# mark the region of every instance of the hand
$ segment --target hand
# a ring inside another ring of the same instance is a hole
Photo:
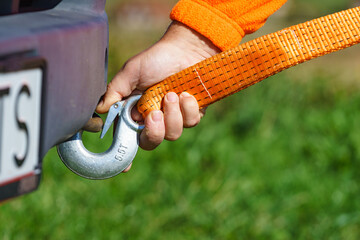
[[[107,91],[96,109],[98,113],[103,113],[107,112],[111,105],[120,100],[133,94],[141,93],[149,87],[161,81],[167,77],[180,71],[220,52],[221,51],[206,38],[179,22],[173,22],[160,40],[148,49],[129,59],[109,84]],[[164,97],[164,103],[163,112],[155,110],[150,113],[144,121],[145,127],[140,137],[140,147],[146,150],[151,150],[155,148],[165,139],[172,141],[178,139],[182,133],[183,127],[192,127],[197,125],[205,112],[199,111],[199,107],[195,98],[189,94],[184,92],[179,96],[171,91]],[[138,112],[133,115],[134,120],[140,121],[141,117]]]

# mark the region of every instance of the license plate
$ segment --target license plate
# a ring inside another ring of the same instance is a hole
[[[34,69],[24,70],[14,72],[0,73],[0,201],[32,191],[38,187],[41,169],[41,165],[39,156],[40,134],[41,106],[41,93],[43,73],[39,67]]]

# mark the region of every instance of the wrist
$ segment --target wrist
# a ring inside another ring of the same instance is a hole
[[[216,54],[221,52],[220,48],[214,45],[209,39],[187,26],[180,22],[173,21],[169,26],[163,37],[162,36],[161,41],[174,44],[178,47],[190,51],[194,51],[199,54],[205,57],[205,58],[210,57]]]

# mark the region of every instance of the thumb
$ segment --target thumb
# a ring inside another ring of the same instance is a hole
[[[108,84],[108,86],[107,91],[98,104],[96,108],[96,112],[100,114],[107,113],[112,104],[121,100],[123,97],[121,94],[114,89],[110,88]]]
[[[101,114],[108,112],[109,108],[116,102],[121,101],[125,97],[129,96],[136,87],[136,83],[138,82],[138,73],[136,68],[132,68],[128,67],[130,65],[126,65],[113,79],[109,84],[106,92],[102,99],[99,103],[95,111]]]

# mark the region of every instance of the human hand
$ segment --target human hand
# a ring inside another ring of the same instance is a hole
[[[107,112],[112,104],[128,96],[141,93],[149,87],[161,81],[167,77],[195,64],[220,52],[220,50],[205,37],[182,24],[178,22],[173,22],[160,40],[148,49],[129,59],[109,84],[106,92],[102,100],[97,107],[96,112],[103,113]],[[205,112],[200,110],[196,100],[193,96],[185,92],[179,95],[171,92],[164,97],[163,112],[156,110],[151,112],[144,121],[145,127],[140,136],[140,147],[146,150],[151,150],[157,147],[164,139],[172,141],[178,139],[181,135],[184,127],[192,127],[197,125]],[[141,116],[136,110],[133,116],[134,120],[141,121]]]

